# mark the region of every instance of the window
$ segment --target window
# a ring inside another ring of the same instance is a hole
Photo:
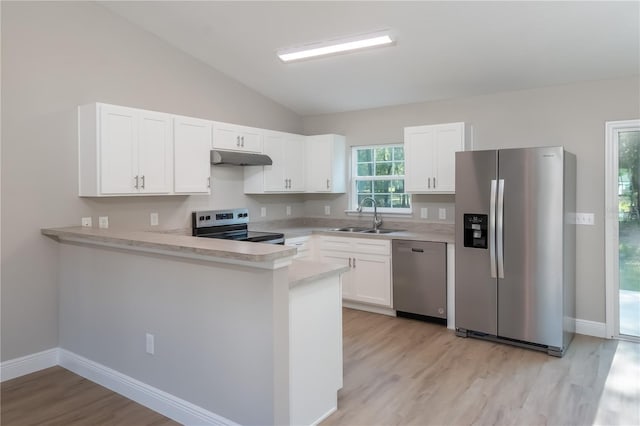
[[[365,198],[370,197],[375,199],[379,211],[397,213],[411,213],[411,199],[410,194],[405,193],[404,176],[405,170],[403,145],[377,145],[375,146],[360,146],[352,147],[352,195],[351,202],[352,208],[356,209]],[[367,201],[363,207],[363,211],[373,211],[371,202]]]

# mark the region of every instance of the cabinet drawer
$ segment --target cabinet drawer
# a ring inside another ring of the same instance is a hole
[[[369,254],[390,255],[391,251],[390,249],[391,245],[389,240],[380,240],[366,239],[356,239],[353,249],[356,252]]]

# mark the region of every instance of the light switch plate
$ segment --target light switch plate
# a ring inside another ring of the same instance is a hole
[[[576,213],[575,217],[577,226],[578,225],[594,225],[594,213]]]
[[[159,224],[159,215],[157,212],[154,212],[150,213],[150,225],[153,226],[158,226]]]
[[[109,226],[108,216],[100,216],[99,219],[99,228],[107,229]]]
[[[330,205],[325,205],[324,208],[324,214],[326,215],[330,215],[331,213],[331,209]]]
[[[420,217],[423,219],[427,219],[428,217],[428,208],[421,208],[420,211]]]
[[[292,214],[291,206],[286,206],[286,215],[289,216]]]
[[[267,208],[265,207],[261,207],[261,217],[266,217],[267,215]]]
[[[92,227],[92,217],[82,217],[81,219],[81,223],[82,227]]]
[[[446,208],[439,208],[439,219],[442,220],[446,220]]]

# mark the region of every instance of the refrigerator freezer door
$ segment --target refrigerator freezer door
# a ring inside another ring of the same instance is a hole
[[[455,274],[456,285],[455,298],[455,327],[476,331],[497,336],[497,294],[495,272],[496,262],[492,260],[491,252],[495,253],[495,239],[490,236],[496,234],[489,231],[489,243],[487,248],[465,247],[464,240],[464,214],[491,216],[495,209],[495,183],[497,172],[497,150],[489,151],[469,151],[456,153],[456,241]],[[494,199],[493,208],[490,202]],[[489,227],[494,226],[489,222]]]
[[[498,180],[504,181],[502,227],[496,234],[503,235],[503,257],[499,262],[503,262],[504,278],[498,280],[498,336],[556,347],[563,347],[562,333],[563,235],[563,148],[548,148],[512,149],[498,150]]]

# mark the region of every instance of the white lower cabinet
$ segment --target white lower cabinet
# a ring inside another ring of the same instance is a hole
[[[321,236],[319,240],[319,260],[324,262],[344,264],[350,267],[349,271],[343,275],[343,299],[388,308],[392,307],[391,265],[390,241],[362,238]]]

